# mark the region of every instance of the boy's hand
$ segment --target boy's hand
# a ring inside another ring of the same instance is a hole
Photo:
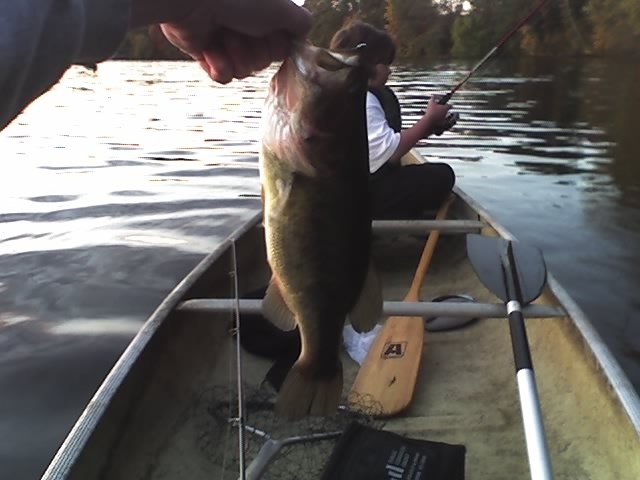
[[[451,105],[447,104],[441,105],[437,102],[441,97],[437,95],[432,95],[430,98],[426,113],[424,115],[427,120],[430,127],[427,135],[434,134],[440,136],[443,132],[452,128],[457,122],[460,114],[451,112],[450,113]]]
[[[443,124],[434,127],[433,133],[438,136],[452,128],[457,122],[459,119],[459,114],[457,113],[448,112],[446,116]]]

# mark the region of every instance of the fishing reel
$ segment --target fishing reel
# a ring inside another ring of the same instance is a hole
[[[451,92],[450,92],[442,96],[438,95],[433,95],[436,99],[438,104],[444,105],[448,102],[451,97]],[[448,124],[453,122],[457,122],[459,119],[459,114],[455,112],[449,111],[446,116],[445,119]],[[440,136],[444,133],[445,129],[436,129],[433,133],[438,136]]]

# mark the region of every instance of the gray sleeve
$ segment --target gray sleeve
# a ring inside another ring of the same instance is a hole
[[[48,90],[58,81],[72,63],[98,63],[114,54],[128,30],[131,0],[1,0],[0,11],[0,130],[4,129],[29,103]]]

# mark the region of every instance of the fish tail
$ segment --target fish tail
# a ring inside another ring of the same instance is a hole
[[[307,415],[316,416],[327,416],[333,414],[337,411],[342,394],[343,380],[342,364],[339,360],[334,375],[319,378],[299,359],[291,368],[280,389],[275,408],[277,415],[291,419],[301,418]]]

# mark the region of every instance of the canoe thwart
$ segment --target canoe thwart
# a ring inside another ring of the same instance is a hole
[[[478,231],[487,226],[485,222],[473,220],[437,219],[435,220],[374,220],[372,223],[372,228],[375,233],[423,233],[437,230],[442,233],[473,233]]]
[[[372,220],[372,231],[377,234],[388,233],[425,233],[436,230],[442,233],[477,233],[488,224],[479,220],[460,220],[454,219],[448,220]]]
[[[506,305],[497,303],[459,302],[418,302],[384,301],[383,306],[383,316],[441,316],[486,318],[501,317],[507,317]],[[233,312],[236,308],[236,299],[217,298],[215,299],[193,299],[184,301],[178,306],[178,310],[183,311],[216,313],[225,312]],[[533,304],[525,307],[521,310],[526,317],[535,318],[563,317],[567,315],[563,307],[546,305]],[[240,312],[247,314],[258,314],[262,312],[262,299],[239,299]]]

